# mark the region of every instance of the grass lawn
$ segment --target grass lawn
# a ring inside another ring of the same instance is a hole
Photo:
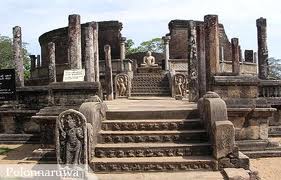
[[[12,150],[12,149],[5,147],[0,147],[0,155],[6,154],[7,153]]]

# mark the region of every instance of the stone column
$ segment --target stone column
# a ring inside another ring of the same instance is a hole
[[[111,55],[111,49],[110,45],[106,45],[104,46],[105,58],[105,74],[106,90],[106,95],[107,95],[106,99],[109,100],[113,100],[113,81],[112,72]]]
[[[36,60],[36,67],[41,67],[41,59],[40,55],[37,55]]]
[[[15,66],[16,76],[16,83],[17,87],[23,87],[24,85],[24,69],[23,62],[22,45],[22,40],[21,27],[17,26],[13,28],[13,58]]]
[[[169,69],[169,56],[170,58],[169,51],[169,42],[171,38],[170,36],[163,36],[162,38],[164,42],[165,50],[164,48],[165,58],[165,70],[168,71]]]
[[[48,50],[47,54],[49,62],[48,70],[49,78],[49,83],[56,82],[56,69],[55,54],[55,43],[51,42],[49,43],[48,44]]]
[[[216,15],[206,15],[204,18],[205,28],[205,32],[206,60],[206,68],[207,86],[207,90],[211,90],[212,89],[211,86],[210,81],[211,83],[211,77],[219,72],[219,39],[218,20],[218,16]]]
[[[255,51],[253,54],[253,62],[256,63],[257,63],[257,53]]]
[[[93,31],[93,27],[91,21],[90,24],[89,22],[85,28],[85,72],[86,70],[85,80],[89,82],[93,82],[95,81],[95,77],[94,56],[94,44],[93,37],[94,39]]]
[[[126,48],[125,47],[126,37],[121,37],[120,42],[120,54],[121,68],[121,72],[125,71],[124,70],[124,60],[126,57],[125,58],[126,54]]]
[[[233,38],[231,39],[232,49],[232,73],[236,74],[234,75],[239,75],[240,73],[240,68],[239,53],[240,55],[239,46],[239,39],[237,38]]]
[[[254,62],[254,54],[253,50],[245,50],[244,52],[244,56],[245,62],[255,63]]]
[[[258,48],[258,62],[259,78],[262,79],[267,79],[268,77],[269,69],[268,62],[268,58],[267,39],[267,27],[266,19],[261,17],[262,18],[257,19],[256,22],[257,30]]]
[[[199,96],[200,98],[204,96],[206,93],[206,70],[205,53],[205,37],[204,24],[202,24],[198,23],[197,26],[196,33],[197,31],[197,43],[198,67],[198,73],[199,91]]]
[[[30,71],[31,69],[31,71],[35,69],[36,67],[36,56],[34,55],[29,55],[31,63]]]
[[[80,69],[82,68],[81,51],[81,32],[80,15],[73,14],[75,15],[69,15],[69,20],[68,18],[69,23],[68,30],[68,57],[69,65],[70,69]]]
[[[94,52],[94,66],[95,78],[95,82],[99,82],[100,81],[99,68],[99,52],[98,35],[98,23],[96,22],[92,22],[93,32],[93,36]]]
[[[188,43],[188,69],[189,79],[188,77],[189,85],[189,101],[192,102],[197,102],[199,98],[198,71],[198,65],[197,52],[196,33],[196,29],[195,22],[193,21],[189,21]]]

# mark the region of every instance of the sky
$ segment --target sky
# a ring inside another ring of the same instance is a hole
[[[122,35],[134,41],[136,45],[142,42],[157,37],[161,37],[170,31],[168,29],[168,24],[172,19],[195,20],[203,20],[205,14],[217,14],[219,17],[219,22],[224,25],[228,38],[238,37],[241,45],[242,49],[252,49],[256,51],[257,47],[257,40],[256,19],[260,17],[267,18],[267,25],[268,47],[270,57],[281,58],[281,1],[279,0],[148,0],[54,0],[1,0],[0,13],[0,34],[6,36],[12,37],[12,28],[15,26],[22,26],[22,31],[23,41],[27,43],[28,51],[32,54],[40,54],[40,46],[38,42],[39,36],[48,31],[58,28],[67,26],[68,22],[68,15],[73,14],[81,14],[81,23],[92,21],[96,21],[117,20],[123,23]]]

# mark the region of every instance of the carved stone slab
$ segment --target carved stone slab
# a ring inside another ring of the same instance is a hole
[[[186,96],[187,84],[188,84],[187,79],[185,75],[181,73],[178,73],[174,75],[173,88],[173,96],[177,98],[178,99],[182,99],[182,97]]]
[[[70,109],[63,112],[58,116],[56,124],[56,146],[57,164],[69,164],[82,165],[88,163],[87,150],[87,134],[86,119],[84,115],[78,111]]]
[[[122,74],[117,74],[115,78],[115,88],[116,98],[128,97],[130,96],[131,88],[131,83],[130,78],[127,74],[121,73]]]

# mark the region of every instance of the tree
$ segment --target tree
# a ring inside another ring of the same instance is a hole
[[[13,55],[12,43],[12,39],[6,36],[1,36],[0,34],[0,69],[3,69],[14,68]],[[25,79],[28,79],[30,75],[30,61],[29,54],[26,48],[27,43],[23,43],[23,47],[22,51],[23,55],[24,73]]]
[[[272,57],[268,59],[269,65],[269,77],[273,79],[281,79],[281,59],[277,59]]]
[[[134,48],[134,43],[132,39],[128,39],[126,42],[126,50],[128,55],[134,53],[141,52],[145,52],[149,51],[153,52],[162,53],[164,52],[164,47],[165,49],[163,42],[161,38],[153,38],[153,39],[146,41],[142,42],[138,47]]]

